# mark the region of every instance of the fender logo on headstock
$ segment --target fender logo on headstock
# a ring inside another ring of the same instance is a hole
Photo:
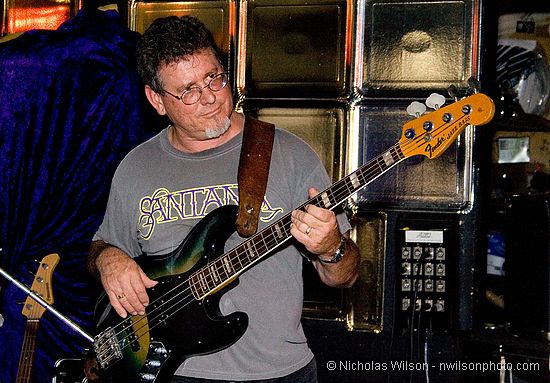
[[[432,146],[429,142],[426,146],[424,151],[428,153],[428,158],[432,158],[434,152],[444,143],[448,140],[454,140],[454,135],[462,131],[468,124],[470,120],[470,116],[468,115],[455,126],[452,126],[450,130],[447,133],[445,137],[437,137],[437,142]]]

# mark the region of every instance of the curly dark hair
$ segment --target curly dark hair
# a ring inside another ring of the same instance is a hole
[[[163,84],[158,76],[158,72],[160,68],[169,64],[178,62],[185,57],[190,56],[203,49],[211,49],[220,63],[222,64],[221,53],[215,42],[211,33],[201,21],[192,16],[170,16],[154,20],[144,33],[137,45],[137,68],[144,84],[149,85],[156,93],[163,93]]]

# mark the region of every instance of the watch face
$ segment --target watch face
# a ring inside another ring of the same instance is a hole
[[[335,262],[337,262],[341,260],[345,253],[346,249],[346,242],[344,238],[342,236],[339,248],[336,251],[334,255],[332,260]]]

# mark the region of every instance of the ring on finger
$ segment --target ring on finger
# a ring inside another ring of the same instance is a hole
[[[119,294],[117,296],[118,299],[122,299],[125,298],[125,294],[123,293]]]
[[[308,226],[305,233],[306,233],[308,236],[312,228],[310,227],[312,226]]]

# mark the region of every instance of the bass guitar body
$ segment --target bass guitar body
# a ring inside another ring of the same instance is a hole
[[[113,382],[169,382],[179,365],[190,356],[212,353],[228,347],[243,335],[248,325],[248,315],[239,311],[223,317],[219,309],[219,301],[224,292],[236,285],[236,279],[217,291],[204,297],[196,297],[190,288],[189,282],[193,274],[224,252],[224,243],[234,231],[238,206],[228,205],[216,209],[199,222],[175,251],[162,257],[144,257],[138,262],[148,276],[159,283],[148,291],[150,302],[145,314],[121,318],[112,308],[105,293],[99,300],[96,309],[99,336],[95,337],[94,348],[85,363],[85,371],[88,381]]]

